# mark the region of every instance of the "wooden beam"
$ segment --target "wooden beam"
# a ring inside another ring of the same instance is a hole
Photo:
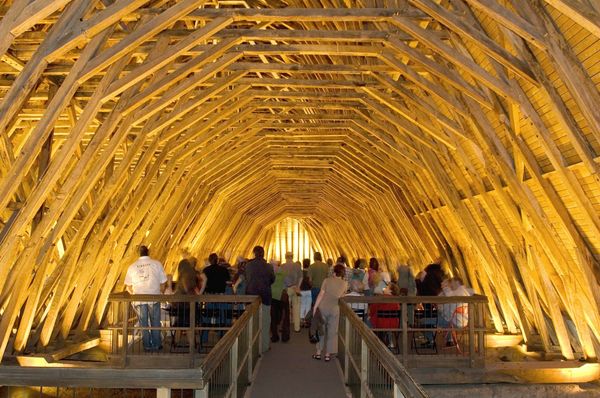
[[[88,62],[85,69],[81,73],[79,81],[80,83],[89,79],[94,75],[107,67],[117,59],[131,52],[148,38],[160,32],[182,16],[187,14],[202,5],[207,0],[184,0],[165,10],[161,14],[142,24],[124,40],[102,52]],[[114,6],[127,7],[132,4],[137,8],[139,4],[128,2],[116,2]],[[137,2],[145,3],[148,0],[137,0]]]
[[[516,74],[530,83],[534,85],[538,84],[536,79],[529,67],[520,59],[509,53],[492,39],[483,31],[469,24],[465,19],[458,16],[431,0],[410,0],[410,3],[427,13],[438,21],[454,31],[462,38],[467,38],[482,51],[507,67]]]
[[[495,77],[481,66],[471,59],[454,50],[451,46],[443,42],[436,37],[429,34],[428,30],[422,28],[407,18],[400,16],[396,16],[391,19],[398,26],[402,29],[412,34],[421,41],[440,55],[461,68],[480,82],[497,93],[507,98],[513,98],[514,94],[508,84],[504,81]],[[399,47],[397,42],[395,47]]]
[[[38,0],[29,3],[19,14],[11,28],[11,34],[15,37],[17,37],[29,29],[41,20],[52,14],[58,10],[66,6],[71,0]]]
[[[546,39],[538,27],[515,13],[510,11],[502,6],[496,0],[464,0],[472,7],[489,15],[493,20],[511,30],[531,44],[543,51],[546,47]]]
[[[177,58],[182,53],[192,48],[198,43],[203,41],[230,24],[231,19],[223,18],[213,20],[202,28],[195,31],[187,37],[166,49],[160,57],[153,58],[151,62],[146,62],[133,70],[126,76],[114,82],[111,85],[103,100],[106,101],[121,93],[133,85],[143,80],[148,76]]]
[[[86,49],[82,55],[73,67],[72,71],[60,87],[48,105],[48,108],[42,119],[28,136],[27,142],[21,152],[21,156],[17,158],[0,185],[0,208],[4,208],[15,192],[23,179],[34,163],[36,158],[44,143],[47,140],[53,125],[66,106],[70,103],[71,99],[77,88],[76,81],[76,77],[96,50],[105,40],[107,35],[103,35],[96,38]],[[42,203],[37,203],[35,207],[35,212]]]
[[[552,6],[581,26],[600,39],[600,15],[592,8],[584,2],[571,0],[543,0]]]
[[[226,17],[231,18],[235,21],[278,22],[286,21],[293,22],[326,22],[330,21],[347,22],[384,22],[389,18],[395,15],[402,14],[412,18],[426,18],[427,16],[422,12],[412,9],[379,8],[290,8],[257,8],[217,9],[205,8],[197,10],[191,13],[188,17],[197,20],[207,19],[211,20],[220,17]]]

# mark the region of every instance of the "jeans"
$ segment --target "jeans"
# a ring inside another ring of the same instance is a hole
[[[435,329],[438,325],[438,319],[436,318],[432,318],[428,317],[420,320],[419,325],[422,328],[430,328]],[[433,343],[434,337],[434,332],[424,331],[426,332],[422,332],[423,334],[426,338],[429,343]]]
[[[451,328],[452,326],[450,322],[442,317],[438,317],[438,321],[437,326],[441,328]],[[452,330],[450,330],[444,332],[446,342],[451,343],[452,343]]]
[[[304,320],[309,312],[310,312],[312,304],[312,298],[311,291],[306,290],[308,291],[301,291],[300,316],[302,320]]]
[[[205,311],[203,311],[201,319],[202,319],[202,325],[212,327],[229,327],[232,323],[232,318],[231,318],[233,307],[233,303],[216,303],[212,302],[210,303],[206,303]],[[203,330],[201,338],[202,343],[206,343],[208,340],[208,330]],[[220,338],[226,333],[222,330],[217,332]]]
[[[140,304],[136,305],[139,317],[139,322],[141,327],[161,327],[160,318],[160,303],[156,303],[148,304]],[[158,350],[161,346],[161,341],[160,330],[143,330],[142,335],[143,346],[145,350]]]
[[[312,300],[312,305],[314,305],[319,294],[321,289],[319,288],[314,288],[314,286],[311,290]]]

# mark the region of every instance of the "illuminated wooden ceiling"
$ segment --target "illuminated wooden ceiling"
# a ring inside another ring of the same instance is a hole
[[[0,354],[10,341],[15,351],[48,344],[52,339],[97,327],[103,316],[108,293],[122,285],[122,273],[135,256],[135,247],[143,242],[151,245],[152,254],[172,269],[185,249],[200,258],[213,250],[246,255],[254,244],[268,244],[280,219],[296,218],[329,253],[384,257],[390,266],[409,259],[417,270],[439,254],[478,291],[498,298],[489,304],[496,330],[515,332],[551,351],[558,347],[565,357],[596,357],[600,332],[597,258],[600,247],[600,188],[597,157],[600,150],[600,5],[592,0],[280,0],[214,1],[192,0],[8,0],[0,7],[0,98],[0,220],[3,224],[0,246],[1,313]]]

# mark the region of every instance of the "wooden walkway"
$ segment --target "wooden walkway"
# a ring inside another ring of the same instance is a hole
[[[342,380],[341,371],[335,358],[328,363],[311,359],[314,352],[314,346],[308,342],[308,329],[302,329],[300,333],[292,333],[290,341],[286,343],[279,342],[271,344],[271,348],[263,357],[260,363],[255,380],[245,396],[252,398],[278,398],[284,396],[288,398],[304,398],[308,397],[315,398],[347,398],[346,391]]]

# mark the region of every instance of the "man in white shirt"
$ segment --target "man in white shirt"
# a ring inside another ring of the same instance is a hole
[[[141,246],[139,250],[140,256],[133,264],[129,266],[124,282],[127,291],[131,294],[162,294],[166,287],[167,277],[162,265],[159,261],[149,257],[149,249],[145,246]],[[137,310],[141,327],[160,327],[160,303],[156,302],[136,302],[134,304]],[[142,338],[144,350],[149,351],[156,351],[162,349],[160,334],[160,330],[143,330]]]

